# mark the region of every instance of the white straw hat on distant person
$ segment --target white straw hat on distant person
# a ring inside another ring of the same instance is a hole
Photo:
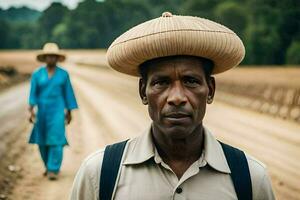
[[[136,76],[140,76],[139,71],[139,66],[146,61],[161,57],[180,55],[188,55],[206,58],[214,62],[214,66],[212,74],[220,73],[230,69],[238,65],[243,59],[245,55],[245,49],[243,44],[239,37],[230,29],[220,24],[203,18],[188,16],[181,16],[173,15],[169,12],[164,12],[161,17],[147,21],[132,28],[117,38],[110,46],[107,52],[107,59],[110,66],[117,71],[130,75]]]
[[[58,60],[59,62],[63,62],[64,61],[66,57],[61,51],[56,43],[47,43],[43,46],[43,50],[39,51],[38,55],[37,56],[37,60],[41,62],[45,62],[45,56],[48,55],[57,55],[59,57]]]

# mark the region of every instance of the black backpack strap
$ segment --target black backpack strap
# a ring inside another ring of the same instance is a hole
[[[231,171],[231,179],[232,179],[235,190],[236,193],[239,200],[252,200],[252,189],[251,178],[248,164],[247,159],[243,151],[242,151],[224,143],[220,142],[228,164]]]
[[[121,161],[123,155],[124,149],[128,140],[125,141],[106,146],[102,163],[99,191],[99,199],[102,200],[111,200],[115,185],[119,170]]]

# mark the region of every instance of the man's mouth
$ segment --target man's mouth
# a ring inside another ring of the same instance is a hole
[[[165,114],[165,117],[168,118],[183,118],[190,117],[190,115],[186,113],[180,112],[171,112],[173,113],[169,113]]]
[[[180,123],[180,124],[188,122],[191,118],[191,115],[187,113],[179,112],[171,112],[173,113],[168,113],[164,115],[165,120],[166,120],[171,123],[173,124],[176,123],[176,124]]]

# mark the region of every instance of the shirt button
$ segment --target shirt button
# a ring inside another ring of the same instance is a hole
[[[179,194],[182,193],[183,189],[182,191],[182,188],[178,188],[175,190],[177,191],[175,192]]]

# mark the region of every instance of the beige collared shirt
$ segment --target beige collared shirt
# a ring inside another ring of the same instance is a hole
[[[153,143],[151,133],[151,128],[148,128],[145,133],[140,136],[129,141],[126,146],[122,160],[122,164],[118,179],[118,184],[114,191],[113,196],[115,200],[213,200],[236,200],[237,198],[230,176],[230,171],[224,154],[221,145],[209,131],[205,128],[204,141],[204,150],[201,156],[197,161],[193,163],[179,180],[172,170],[160,157]],[[92,154],[84,161],[77,174],[74,181],[70,199],[75,200],[98,200],[99,191],[100,173],[104,151],[103,149]],[[251,157],[246,155],[248,162],[251,176],[254,200],[271,200],[275,199],[265,165]]]

